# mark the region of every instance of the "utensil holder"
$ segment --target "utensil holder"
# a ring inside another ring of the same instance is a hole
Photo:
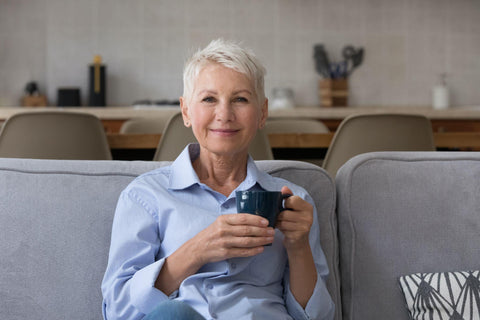
[[[348,106],[348,79],[319,79],[319,95],[321,106],[326,107],[331,107]]]
[[[48,106],[48,104],[47,97],[44,95],[27,95],[22,98],[22,106],[35,107],[39,107]]]

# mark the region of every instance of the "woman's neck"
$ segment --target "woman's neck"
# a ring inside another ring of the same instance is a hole
[[[194,160],[193,167],[201,182],[205,184],[214,190],[223,194],[228,197],[234,189],[245,179],[247,172],[247,165],[248,155],[224,156],[220,156],[205,152],[201,152],[198,158]]]

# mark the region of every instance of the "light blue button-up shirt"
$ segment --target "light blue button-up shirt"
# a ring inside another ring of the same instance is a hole
[[[313,201],[304,189],[285,180],[273,177],[259,170],[252,159],[248,159],[246,179],[227,197],[200,182],[192,166],[192,161],[199,155],[199,145],[192,144],[169,166],[160,168],[137,177],[120,195],[113,223],[109,261],[102,285],[104,318],[109,320],[120,319],[140,319],[150,312],[162,301],[169,299],[177,299],[185,302],[195,309],[207,319],[257,319],[261,320],[304,319],[333,319],[334,307],[325,285],[325,279],[328,273],[327,264],[319,242],[319,229],[316,210],[314,208],[314,220],[310,233],[310,243],[316,266],[318,278],[313,294],[305,309],[300,306],[290,291],[288,261],[286,251],[282,244],[283,234],[277,228],[273,245],[266,247],[262,253],[252,257],[230,259],[205,265],[182,282],[178,290],[169,296],[153,286],[166,258],[188,240],[215,221],[219,215],[236,213],[235,191],[253,189],[279,191],[284,185],[313,205]]]

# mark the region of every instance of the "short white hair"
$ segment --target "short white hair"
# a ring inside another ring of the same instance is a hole
[[[210,42],[206,47],[195,52],[189,60],[185,63],[183,75],[184,90],[183,93],[184,98],[188,100],[192,97],[194,82],[203,68],[210,63],[218,63],[226,67],[246,75],[254,85],[255,94],[260,104],[263,104],[265,98],[264,83],[264,78],[266,71],[263,66],[252,51],[246,48],[243,48],[238,44],[232,41],[228,41],[221,39],[217,39]]]

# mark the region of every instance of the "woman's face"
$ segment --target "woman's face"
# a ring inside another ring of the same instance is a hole
[[[186,126],[192,126],[192,130],[202,149],[220,156],[229,156],[247,154],[249,144],[255,136],[257,130],[263,126],[267,117],[267,100],[260,103],[257,98],[253,83],[243,74],[217,63],[212,63],[206,65],[201,71],[194,83],[193,93],[187,102],[184,97],[180,98],[183,117]]]

